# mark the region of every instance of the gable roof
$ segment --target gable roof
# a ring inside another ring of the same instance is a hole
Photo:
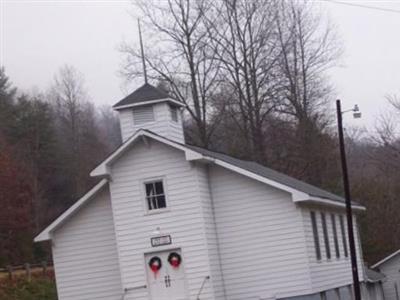
[[[297,202],[303,201],[307,201],[311,203],[324,204],[345,207],[345,200],[341,197],[276,171],[251,161],[241,160],[227,155],[191,145],[178,143],[178,142],[168,139],[146,129],[140,129],[124,143],[113,153],[90,173],[93,176],[104,176],[109,175],[109,166],[133,144],[140,136],[145,137],[149,137],[160,142],[184,151],[187,160],[190,161],[200,160],[209,161],[230,170],[267,184],[279,189],[289,192],[292,196],[293,201]],[[354,209],[364,210],[366,208],[354,202],[352,204]]]
[[[378,267],[384,263],[390,260],[396,256],[400,254],[400,249],[396,251],[384,258],[372,266],[372,268],[376,268]]]
[[[250,161],[241,160],[225,154],[212,151],[202,148],[195,146],[189,145],[185,146],[204,155],[219,159],[243,169],[247,170],[251,172],[270,179],[298,190],[308,194],[312,196],[328,199],[341,202],[345,202],[345,199],[339,196],[294,178],[257,163]]]
[[[82,197],[63,213],[54,221],[46,228],[39,234],[34,238],[34,241],[37,242],[49,240],[51,239],[51,233],[64,223],[81,209],[85,205],[96,195],[108,185],[108,180],[103,179],[97,184]]]
[[[171,98],[172,97],[162,90],[150,84],[146,83],[140,87],[130,94],[115,104],[112,108],[119,109],[134,106],[159,102],[159,100],[174,102],[178,105],[184,105],[178,101]]]

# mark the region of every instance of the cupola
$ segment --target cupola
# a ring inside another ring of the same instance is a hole
[[[139,129],[146,129],[162,136],[180,143],[184,143],[184,139],[181,110],[184,104],[174,99],[165,92],[147,83],[145,84],[117,103],[112,107],[119,113],[119,117],[122,140],[125,141]]]

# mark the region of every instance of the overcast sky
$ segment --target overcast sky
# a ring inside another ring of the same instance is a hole
[[[0,65],[5,66],[8,75],[16,86],[28,91],[35,87],[42,91],[47,88],[58,68],[67,63],[79,69],[85,76],[86,84],[93,101],[99,105],[107,104],[112,105],[133,88],[127,88],[123,79],[117,74],[121,64],[121,56],[117,49],[122,40],[137,41],[136,22],[129,13],[132,8],[129,1],[44,1],[0,0],[1,17],[0,32]],[[388,1],[346,1],[352,4],[360,4],[396,10],[398,13],[387,12],[323,1],[315,3],[330,15],[331,19],[336,25],[344,45],[345,52],[340,65],[331,71],[331,79],[336,88],[337,94],[346,108],[358,103],[363,113],[363,118],[352,123],[370,127],[374,124],[379,113],[388,110],[383,96],[389,94],[400,93],[400,0]]]

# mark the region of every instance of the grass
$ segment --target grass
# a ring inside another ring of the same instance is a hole
[[[33,276],[31,282],[27,281],[24,276],[20,276],[15,278],[11,280],[7,279],[2,279],[0,282],[0,300],[57,300],[56,286],[55,285],[54,276]]]

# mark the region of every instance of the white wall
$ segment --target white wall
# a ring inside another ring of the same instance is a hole
[[[141,286],[146,284],[146,267],[144,261],[144,253],[167,249],[182,248],[183,260],[190,299],[195,299],[205,277],[211,275],[208,248],[205,229],[202,200],[199,190],[198,177],[198,169],[192,164],[186,161],[183,151],[177,150],[151,139],[149,147],[140,141],[129,151],[122,156],[111,168],[111,174],[112,180],[110,184],[113,203],[113,209],[120,261],[123,286],[128,288]],[[167,196],[167,211],[155,214],[146,214],[143,181],[160,177],[164,179]],[[155,248],[151,246],[150,239],[158,226],[163,234],[171,234],[173,245]],[[130,292],[125,299],[148,299],[148,293],[147,288]],[[213,286],[207,283],[201,296],[202,300],[213,299]]]
[[[109,192],[107,187],[93,199],[75,215],[71,220],[55,231],[52,243],[53,256],[55,267],[56,279],[58,295],[58,299],[63,300],[93,300],[97,299],[112,300],[120,300],[122,292],[112,215]]]
[[[219,248],[219,241],[216,228],[216,218],[214,212],[214,200],[211,191],[211,186],[209,178],[209,170],[208,166],[197,164],[198,173],[198,181],[199,189],[203,211],[205,231],[206,235],[207,245],[211,271],[211,282],[213,286],[216,299],[226,299],[226,294],[224,284],[223,276],[221,268],[221,264]]]
[[[396,256],[380,265],[378,269],[382,273],[386,276],[386,280],[384,280],[383,284],[383,288],[385,300],[399,300],[400,296],[400,255],[396,255]],[[399,294],[397,299],[396,293],[395,284],[397,284],[398,294]]]
[[[155,118],[154,122],[137,125],[134,124],[133,115],[132,111],[135,107],[119,110],[119,115],[122,139],[124,141],[128,139],[131,136],[138,130],[142,128],[150,130],[166,138],[171,139],[180,143],[184,143],[184,138],[182,124],[182,117],[180,112],[178,112],[178,122],[172,121],[169,109],[169,105],[165,102],[159,103],[153,105],[154,116]]]
[[[347,225],[345,216],[343,210],[330,210],[326,208],[306,208],[302,208],[309,263],[311,272],[313,292],[316,292],[352,284],[351,262],[350,257],[350,251],[347,234]],[[312,227],[311,222],[310,211],[314,211],[316,216],[320,247],[322,256],[320,261],[317,260],[316,255]],[[321,210],[325,213],[331,253],[331,259],[327,259],[321,219]],[[332,224],[331,217],[331,213],[335,214],[339,248],[340,258],[336,257]],[[347,242],[348,257],[345,257],[341,231],[339,219],[339,215],[343,215]],[[362,254],[360,251],[360,244],[357,239],[356,245],[357,249],[358,265],[360,281],[364,279],[362,259]],[[358,230],[356,225],[357,221],[354,217],[354,232],[358,240]]]
[[[273,297],[280,298],[312,293],[301,212],[292,201],[289,194],[217,166],[211,166],[210,171],[210,179],[215,209],[216,223],[220,247],[219,246],[226,293],[228,300],[263,299]]]

